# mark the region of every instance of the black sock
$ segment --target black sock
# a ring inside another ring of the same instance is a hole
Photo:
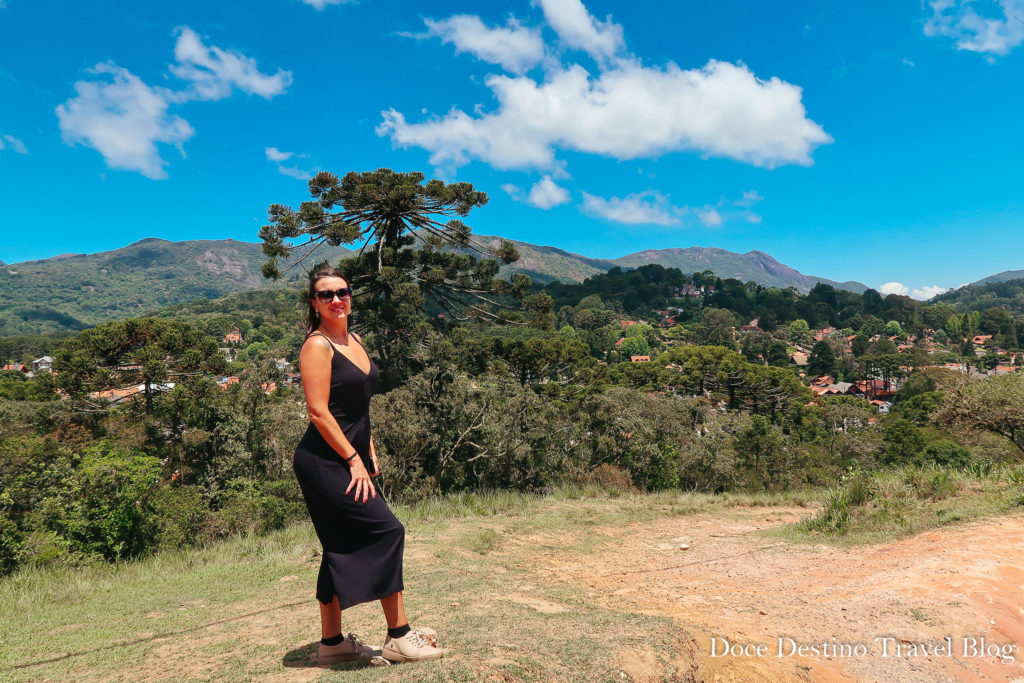
[[[392,638],[400,638],[404,636],[411,631],[411,627],[407,624],[402,626],[388,629],[388,635]]]
[[[344,639],[343,635],[340,633],[334,637],[326,638],[322,638],[320,642],[326,646],[334,646],[340,644]]]

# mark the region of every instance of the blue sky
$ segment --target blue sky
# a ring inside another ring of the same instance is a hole
[[[541,0],[504,3],[304,0],[132,3],[0,0],[0,203],[4,209],[0,257],[4,262],[113,249],[145,237],[255,240],[269,203],[296,204],[306,198],[305,181],[314,170],[347,171],[388,167],[474,183],[492,199],[466,221],[477,231],[609,258],[649,248],[704,246],[764,251],[802,272],[923,297],[1024,263],[1017,235],[1023,223],[1024,0],[826,3],[821,2]]]

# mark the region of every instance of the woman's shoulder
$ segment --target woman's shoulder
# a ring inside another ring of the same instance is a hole
[[[311,353],[318,355],[325,353],[328,355],[333,355],[334,351],[333,345],[327,337],[321,333],[317,332],[313,332],[308,336],[304,342],[300,353],[304,355]]]

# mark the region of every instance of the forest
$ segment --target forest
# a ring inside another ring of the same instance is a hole
[[[955,301],[922,302],[869,290],[860,295],[821,284],[806,294],[653,265],[601,273],[580,284],[534,284],[521,274],[505,281],[495,275],[518,255],[510,245],[483,251],[461,219],[487,198],[465,183],[448,184],[384,170],[340,178],[322,172],[310,182],[311,199],[296,210],[274,204],[262,233],[270,278],[288,264],[296,238],[333,245],[363,240],[368,247],[337,263],[356,289],[353,322],[382,371],[371,412],[382,472],[378,487],[387,498],[410,503],[451,492],[505,489],[540,492],[565,484],[593,484],[637,491],[681,490],[713,493],[825,489],[886,468],[989,468],[1018,463],[1024,450],[1023,316],[1010,305],[980,308]],[[305,513],[291,469],[291,453],[308,424],[297,369],[304,291],[290,284],[162,308],[149,315],[108,322],[62,338],[26,335],[0,339],[6,369],[0,372],[0,575],[20,567],[111,561],[282,527]],[[28,370],[43,355],[52,357],[52,372]],[[367,191],[367,187],[391,187],[393,203]]]

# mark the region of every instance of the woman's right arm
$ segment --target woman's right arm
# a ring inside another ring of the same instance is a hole
[[[364,502],[370,497],[376,498],[376,492],[361,458],[346,437],[329,409],[330,384],[331,380],[331,359],[334,352],[328,340],[321,336],[317,335],[307,339],[300,353],[300,372],[310,420],[333,450],[345,459],[352,476],[352,481],[345,493],[347,494],[355,487],[355,500]]]

